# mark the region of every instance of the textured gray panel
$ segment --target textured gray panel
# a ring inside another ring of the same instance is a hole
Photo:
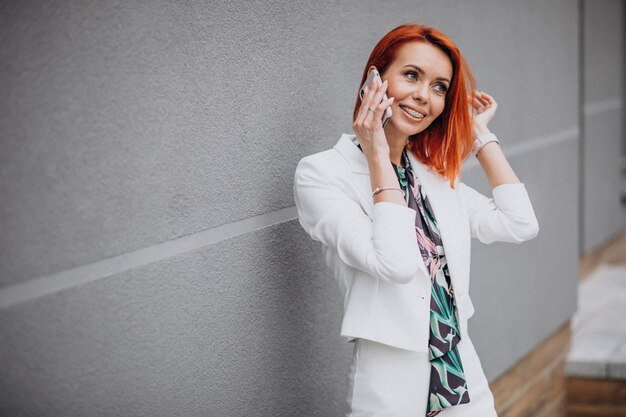
[[[626,224],[624,217],[625,210],[620,200],[623,189],[624,178],[621,172],[622,164],[622,134],[623,110],[621,108],[585,116],[585,154],[584,165],[585,169],[584,182],[584,250],[588,251],[620,233]]]
[[[385,18],[378,18],[376,5],[362,7],[360,2],[312,6],[304,2],[283,1],[241,2],[186,3],[70,2],[55,4],[8,4],[0,25],[2,76],[3,101],[1,105],[3,146],[0,163],[3,167],[0,189],[3,200],[0,228],[3,232],[0,280],[5,284],[71,267],[211,227],[292,205],[291,184],[295,163],[318,143],[330,143],[339,135],[341,121],[349,121],[357,81],[372,43],[401,18],[411,2],[397,3]],[[375,22],[366,32],[360,29],[362,20]]]
[[[319,247],[301,232],[297,222],[288,222],[142,268],[11,308],[0,316],[0,415],[43,416],[330,416],[344,412],[348,369],[352,345],[343,343],[339,337],[341,302],[335,282],[328,275],[319,255]]]
[[[430,2],[427,14],[422,19],[440,28],[455,40],[468,60],[476,78],[478,89],[492,94],[499,104],[498,114],[492,123],[493,131],[500,133],[511,143],[523,143],[527,138],[541,136],[577,125],[578,77],[578,11],[571,1],[483,1],[461,2],[453,0]]]
[[[585,103],[591,103],[617,97],[623,93],[624,57],[622,53],[623,49],[624,17],[624,2],[620,0],[613,0],[591,1],[583,1],[584,7],[584,87]]]
[[[583,250],[588,251],[617,235],[626,225],[625,210],[620,201],[621,193],[624,189],[624,178],[621,173],[624,137],[624,99],[623,95],[624,71],[624,55],[616,52],[624,50],[624,9],[623,1],[610,0],[598,2],[584,2],[584,96],[586,111],[584,115],[584,177],[583,246]],[[621,106],[610,105],[621,102]]]
[[[470,293],[477,312],[469,323],[469,332],[481,358],[482,364],[488,378],[495,378],[524,356],[571,317],[576,307],[577,269],[578,263],[577,146],[577,138],[538,151],[509,158],[511,164],[528,191],[540,226],[539,235],[533,240],[519,244],[499,243],[484,245],[472,239],[472,263]],[[486,195],[490,195],[481,169],[466,173],[465,182],[474,186]]]
[[[293,1],[182,3],[74,2],[7,3],[0,19],[0,88],[5,92],[0,102],[2,149],[0,153],[0,194],[4,199],[0,211],[0,283],[6,284],[63,270],[215,226],[292,205],[291,188],[292,172],[300,157],[331,146],[350,126],[350,116],[359,77],[371,48],[381,35],[401,22],[416,21],[438,25],[460,43],[474,69],[481,88],[494,94],[502,107],[493,127],[514,142],[575,124],[576,10],[566,2],[425,2],[397,1],[385,5],[383,14],[379,3],[348,2],[315,4]],[[518,80],[529,80],[520,91]]]

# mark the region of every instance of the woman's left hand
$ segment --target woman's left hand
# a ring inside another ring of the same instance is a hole
[[[473,132],[475,137],[489,132],[487,126],[494,116],[498,105],[494,98],[486,93],[474,89],[474,97],[468,96],[468,98],[472,106],[475,111],[473,119]]]

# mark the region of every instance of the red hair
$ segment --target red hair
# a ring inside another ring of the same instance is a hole
[[[359,88],[365,82],[370,66],[375,66],[382,76],[396,56],[398,49],[406,43],[414,41],[427,42],[441,49],[450,59],[453,69],[451,83],[446,94],[444,110],[424,131],[410,137],[407,148],[418,159],[441,175],[450,180],[450,185],[454,188],[455,179],[461,175],[461,165],[471,152],[473,142],[472,127],[472,113],[469,109],[468,94],[472,96],[475,88],[475,82],[469,66],[455,43],[443,33],[434,28],[415,24],[406,24],[397,27],[385,35],[376,45],[371,53],[364,70]],[[360,105],[358,96],[354,107],[353,120],[355,121]]]

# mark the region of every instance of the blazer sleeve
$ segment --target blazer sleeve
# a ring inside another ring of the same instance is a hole
[[[516,243],[520,243],[534,238],[539,233],[539,226],[531,202],[524,184],[522,183],[501,184],[493,188],[492,192],[493,198],[489,198],[467,185],[460,182],[460,192],[468,215],[472,237],[479,239],[483,243],[488,244],[497,241]]]
[[[371,218],[363,210],[360,205],[341,189],[340,183],[346,184],[346,175],[340,172],[336,165],[326,163],[322,164],[310,157],[305,157],[299,163],[294,176],[294,198],[297,209],[299,222],[311,238],[333,249],[344,263],[380,279],[400,284],[410,283],[418,271],[419,251],[415,230],[415,211],[409,207],[389,202],[379,202],[374,204]]]

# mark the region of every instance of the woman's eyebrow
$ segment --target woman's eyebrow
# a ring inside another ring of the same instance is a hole
[[[408,64],[403,67],[411,67],[418,71],[420,74],[424,74],[424,71],[419,66],[412,64]],[[450,81],[448,78],[443,77],[438,77],[434,78],[437,80],[446,81],[449,85]]]

